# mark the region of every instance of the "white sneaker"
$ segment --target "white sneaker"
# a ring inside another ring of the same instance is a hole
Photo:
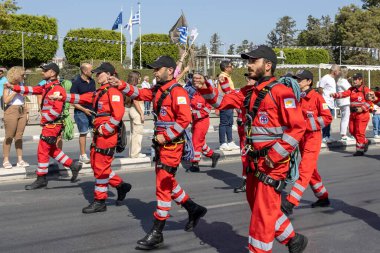
[[[379,135],[375,135],[374,138],[376,139],[380,139],[380,136]]]
[[[237,150],[241,148],[238,146],[232,141],[233,142],[228,143],[228,145],[231,149],[232,150]]]
[[[29,167],[30,166],[29,163],[23,160],[17,163],[17,167]]]
[[[326,137],[325,136],[322,140],[323,143],[327,143],[328,138]]]
[[[356,140],[352,137],[346,135],[341,137],[341,141],[352,141]]]
[[[232,150],[230,146],[226,143],[223,143],[220,147],[219,149],[222,151],[231,151]]]
[[[82,164],[87,164],[91,161],[90,160],[87,156],[87,154],[82,154],[84,155],[80,155],[79,158],[79,162],[84,163]]]
[[[144,158],[148,155],[141,153],[139,153],[137,157],[138,158]]]

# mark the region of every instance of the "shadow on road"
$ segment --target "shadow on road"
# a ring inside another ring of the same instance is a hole
[[[223,170],[217,169],[211,169],[213,170],[208,170],[202,173],[206,173],[208,176],[213,177],[213,178],[224,182],[228,187],[215,187],[215,189],[220,189],[231,190],[235,188],[236,187],[240,186],[242,180],[240,177],[233,173],[228,172]]]
[[[217,222],[207,223],[205,220],[201,219],[198,225],[194,230],[194,234],[201,240],[201,244],[207,244],[216,249],[220,253],[245,253],[248,251],[247,244],[248,246],[248,241],[247,237],[239,235],[235,232],[230,224],[223,222]]]

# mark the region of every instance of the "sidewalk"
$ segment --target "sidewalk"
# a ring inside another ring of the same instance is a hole
[[[112,166],[113,170],[118,171],[140,171],[153,170],[150,158],[149,156],[145,158],[131,158],[115,157]],[[23,179],[35,177],[36,163],[27,168],[19,168],[15,167],[11,170],[6,170],[0,167],[0,181],[22,180]],[[323,152],[334,150],[344,150],[350,147],[355,147],[355,141],[349,141],[345,142],[341,141],[337,141],[329,144],[322,143],[321,150]],[[24,141],[37,142],[39,140],[40,126],[36,125],[27,126],[24,137]],[[70,176],[70,171],[59,167],[55,164],[49,166],[49,176],[58,177],[65,177]],[[215,150],[221,154],[220,162],[231,160],[240,159],[240,150],[230,151],[225,151]],[[150,118],[146,120],[144,127],[144,136],[151,136],[153,132],[153,122],[150,116]],[[333,120],[332,129],[332,137],[336,139],[340,139],[339,130],[340,119]],[[214,132],[218,131],[219,118],[212,116],[209,132]],[[85,164],[80,174],[93,174],[92,170],[89,164]],[[380,140],[378,139],[369,138],[370,142],[370,145],[380,145]],[[202,160],[201,163],[206,164],[210,163],[209,159]],[[185,169],[189,164],[185,162],[181,164]],[[367,130],[367,136],[372,136],[372,131]],[[372,129],[372,125],[371,121],[367,129]],[[125,122],[128,130],[129,122]],[[80,135],[76,132],[76,138]],[[0,138],[0,144],[2,144],[2,140]],[[234,130],[236,131],[236,126],[234,126]],[[76,126],[74,131],[77,131]]]

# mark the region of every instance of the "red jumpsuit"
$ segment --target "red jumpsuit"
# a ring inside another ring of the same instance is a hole
[[[246,172],[248,164],[248,158],[246,154],[244,154],[244,150],[246,138],[245,135],[244,116],[242,112],[242,109],[237,109],[237,126],[239,138],[240,149],[242,152],[241,156],[242,166],[242,176],[245,180],[246,178]]]
[[[64,97],[66,96],[66,92],[58,80],[48,82],[43,86],[34,86],[36,87],[14,85],[13,90],[21,94],[28,95],[38,95],[42,94],[43,99],[42,103],[40,124],[42,127],[42,131],[41,135],[47,137],[58,137],[63,129],[63,124],[58,122],[55,125],[54,121],[59,119],[63,111],[64,105],[64,101],[56,101],[48,99],[50,95],[60,95]],[[38,162],[38,166],[36,172],[37,176],[42,176],[47,175],[49,164],[49,157],[53,158],[62,164],[66,167],[70,167],[74,161],[66,155],[62,150],[57,147],[56,143],[52,144],[48,144],[46,141],[40,140],[38,146],[37,156]]]
[[[249,137],[253,137],[253,148],[256,150],[261,150],[269,147],[268,156],[274,163],[274,168],[268,167],[264,161],[264,157],[260,157],[258,161],[258,170],[268,175],[276,180],[285,180],[289,167],[288,158],[290,154],[297,146],[305,131],[305,122],[303,118],[301,109],[297,102],[292,90],[281,84],[277,84],[271,90],[271,95],[267,94],[259,106],[257,115],[253,121],[251,132]],[[272,252],[274,237],[282,244],[287,244],[295,235],[291,222],[280,210],[281,200],[281,195],[271,186],[262,182],[252,173],[248,173],[246,194],[252,212],[249,233],[249,252]],[[205,97],[210,104],[219,109],[242,108],[243,104],[248,88],[244,87],[240,92],[236,92],[224,95],[219,93],[218,89],[213,89],[209,83],[208,88],[199,90],[201,94]],[[249,107],[251,109],[255,101],[260,90],[261,90],[276,79],[267,77],[259,81],[253,91]],[[268,137],[276,137],[277,139],[262,141]],[[242,114],[246,114],[245,107]]]
[[[362,108],[362,112],[351,112],[350,116],[349,125],[349,130],[356,140],[356,150],[363,152],[365,151],[365,147],[368,143],[368,138],[367,140],[365,136],[366,132],[366,128],[370,119],[370,115],[369,111],[371,106],[371,102],[366,100],[366,94],[371,91],[368,87],[362,85],[358,88],[354,87],[351,87],[347,90],[343,92],[337,93],[334,96],[334,98],[339,98],[350,97],[350,104],[351,110],[356,107]]]
[[[159,220],[165,220],[169,218],[169,211],[171,208],[171,201],[173,200],[178,204],[184,204],[189,198],[189,197],[175,179],[175,175],[170,173],[162,168],[163,165],[177,168],[181,161],[182,154],[184,147],[183,143],[174,144],[169,142],[168,144],[159,146],[159,161],[156,165],[155,171],[156,173],[156,188],[157,208],[154,213],[154,217]],[[155,132],[164,135],[166,141],[170,142],[178,137],[182,135],[183,131],[189,126],[192,117],[191,114],[190,103],[187,91],[181,87],[175,87],[163,101],[160,112],[158,116],[158,123],[170,123],[168,127],[159,126],[155,127]],[[158,102],[162,93],[178,82],[174,79],[159,87],[155,96],[153,89],[139,89],[131,85],[124,83],[118,88],[125,94],[133,99],[145,101],[153,101],[153,107],[156,111]]]
[[[306,91],[306,95],[302,97],[300,103],[303,115],[306,121],[306,131],[299,144],[302,159],[299,166],[299,179],[296,181],[289,194],[287,200],[296,206],[298,206],[304,192],[309,183],[316,197],[320,199],[328,198],[328,193],[322,182],[320,175],[317,168],[317,164],[321,146],[322,139],[321,128],[330,124],[332,120],[332,116],[328,107],[323,98],[319,93],[312,89]]]
[[[206,135],[208,131],[210,123],[210,119],[209,115],[211,111],[211,107],[199,93],[200,92],[196,92],[191,100],[192,118],[193,119],[192,126],[192,140],[195,154],[194,155],[194,159],[190,162],[195,163],[200,162],[202,153],[207,157],[211,158],[214,152],[206,143]]]
[[[98,100],[98,108],[97,115],[106,114],[111,114],[106,116],[101,116],[95,117],[94,124],[94,129],[98,130],[101,127],[103,135],[94,136],[93,144],[100,149],[106,149],[115,147],[117,144],[118,125],[122,119],[125,111],[123,96],[119,90],[110,86],[109,84],[105,84],[98,89],[95,93],[91,92],[80,95],[76,94],[68,94],[66,101],[75,104],[92,104],[94,109],[96,106],[96,101]],[[113,156],[103,154],[95,151],[95,149],[92,144],[91,149],[90,158],[91,164],[96,180],[95,184],[94,197],[97,200],[105,200],[108,196],[108,184],[115,188],[121,184],[122,184],[123,180],[111,170],[111,164],[113,160]],[[98,99],[100,92],[107,88],[107,92],[101,96],[99,100]]]

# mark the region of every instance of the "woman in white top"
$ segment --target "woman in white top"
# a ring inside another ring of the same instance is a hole
[[[347,131],[349,122],[350,114],[350,98],[348,97],[346,98],[337,99],[336,102],[337,106],[340,108],[341,116],[340,130],[341,138],[342,141],[353,140],[355,140],[347,135]],[[348,70],[347,67],[343,66],[341,68],[341,75],[337,83],[337,92],[342,92],[348,90],[351,86],[351,85],[347,79],[348,74]]]
[[[12,165],[9,160],[9,157],[11,146],[13,139],[15,140],[15,147],[18,159],[17,167],[26,167],[30,165],[22,159],[23,154],[22,149],[22,139],[25,127],[27,123],[27,110],[25,107],[25,102],[23,96],[10,90],[11,89],[4,88],[4,94],[3,92],[5,107],[4,117],[5,135],[5,139],[3,143],[3,167],[6,169],[11,169]],[[25,76],[25,72],[24,68],[20,67],[13,67],[8,71],[7,76],[8,82],[14,85],[18,84],[22,85],[24,81]]]

